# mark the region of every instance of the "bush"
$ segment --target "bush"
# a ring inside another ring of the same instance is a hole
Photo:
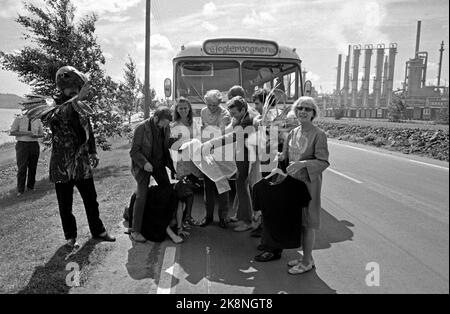
[[[436,121],[436,123],[440,124],[444,124],[449,125],[449,112],[448,108],[442,108],[439,112]]]
[[[342,119],[340,118],[344,117],[345,112],[344,109],[336,109],[334,113],[334,118],[337,120]]]

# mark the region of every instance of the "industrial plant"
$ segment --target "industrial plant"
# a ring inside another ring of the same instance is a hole
[[[436,86],[426,85],[428,61],[429,63],[428,52],[420,50],[421,22],[418,20],[415,52],[414,57],[406,61],[404,79],[401,88],[394,90],[394,77],[398,44],[390,43],[387,48],[384,44],[378,44],[375,48],[372,44],[348,46],[348,53],[345,57],[342,80],[342,70],[343,54],[338,55],[336,90],[333,95],[324,95],[319,98],[323,106],[324,116],[333,117],[338,110],[344,117],[359,118],[389,118],[393,107],[397,104],[402,104],[402,118],[414,120],[435,120],[442,111],[448,112],[449,102],[449,87],[441,85],[442,62],[444,50],[444,42],[441,43],[437,82]],[[375,74],[371,81],[371,65],[374,54],[375,56]],[[360,80],[360,63],[361,55],[364,55],[363,66],[363,74]]]

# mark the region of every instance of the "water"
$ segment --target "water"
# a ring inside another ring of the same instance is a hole
[[[1,145],[8,142],[13,142],[15,141],[15,137],[13,137],[9,136],[9,131],[15,117],[15,115],[20,113],[22,111],[19,109],[0,109],[0,145]]]

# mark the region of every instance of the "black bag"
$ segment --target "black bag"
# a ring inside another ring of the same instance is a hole
[[[169,185],[164,187],[156,186],[150,186],[148,190],[143,219],[141,234],[148,240],[155,242],[161,242],[165,240],[166,236],[166,229],[170,222],[174,216],[177,207],[178,201],[173,185]],[[124,216],[128,216],[129,227],[132,227],[133,215],[133,209],[136,197],[134,193],[131,198],[129,208],[125,211]]]

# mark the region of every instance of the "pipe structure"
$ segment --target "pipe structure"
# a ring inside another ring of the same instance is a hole
[[[442,64],[443,55],[444,49],[444,41],[442,41],[441,46],[439,52],[440,50],[440,59],[439,64],[438,71],[437,86],[440,87],[441,76]]]
[[[336,88],[337,106],[340,107],[341,103],[341,79],[342,61],[342,54],[339,54],[338,59],[337,75]]]
[[[357,104],[358,86],[359,66],[359,61],[361,53],[361,45],[357,45],[353,46],[353,71],[352,75],[351,94],[351,106],[356,108]]]
[[[388,62],[389,60],[388,73],[386,87],[386,104],[388,105],[392,102],[393,90],[394,77],[395,69],[395,62],[397,51],[397,44],[392,42],[389,46],[389,51]]]
[[[370,80],[371,60],[373,52],[373,46],[371,45],[366,45],[365,47],[364,76],[362,79],[362,89],[361,87],[363,98],[363,107],[368,109],[369,105],[369,88]]]
[[[382,81],[382,74],[383,68],[384,52],[385,48],[384,44],[378,44],[377,47],[376,69],[376,73],[373,88],[375,103],[374,102],[375,108],[378,108],[380,104],[381,93]]]

